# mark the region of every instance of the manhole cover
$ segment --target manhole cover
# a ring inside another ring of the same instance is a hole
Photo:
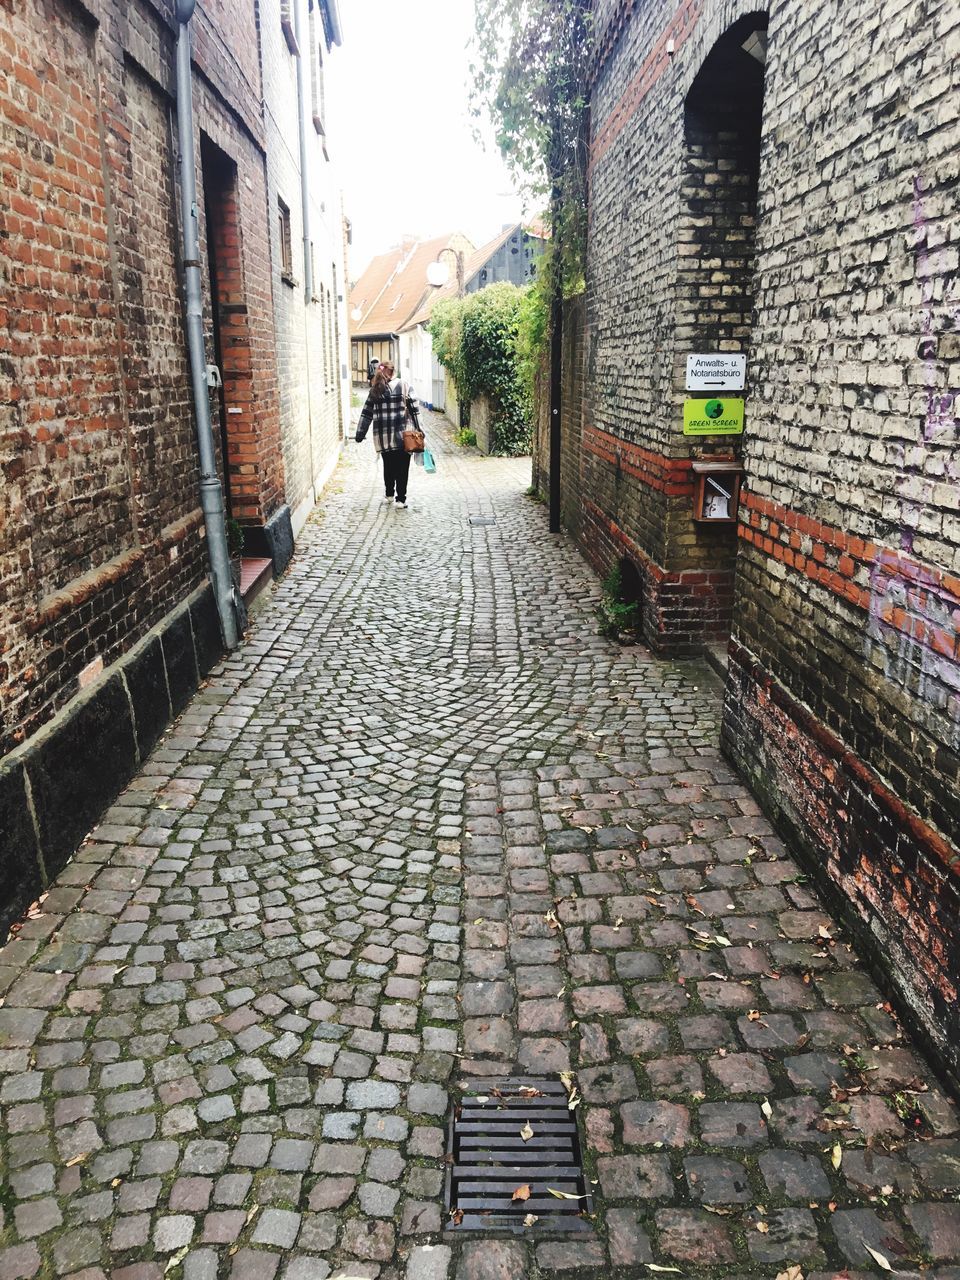
[[[567,1090],[561,1080],[527,1077],[480,1079],[471,1083],[450,1124],[445,1203],[449,1211],[448,1229],[456,1231],[510,1231],[527,1234],[588,1231],[593,1229],[585,1214],[592,1213],[592,1203],[583,1170],[575,1113],[569,1110]]]
[[[485,515],[472,515],[468,518],[470,524],[474,526],[490,526],[496,524],[496,517]]]

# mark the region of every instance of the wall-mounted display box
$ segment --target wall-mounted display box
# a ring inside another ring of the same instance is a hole
[[[697,522],[713,524],[736,524],[740,486],[744,467],[732,460],[694,460],[692,466],[696,481],[694,504],[694,518]]]

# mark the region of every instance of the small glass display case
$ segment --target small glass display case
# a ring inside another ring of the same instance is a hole
[[[711,524],[736,524],[740,487],[743,470],[741,465],[731,460],[696,460],[691,464],[696,479],[694,518],[698,523]]]

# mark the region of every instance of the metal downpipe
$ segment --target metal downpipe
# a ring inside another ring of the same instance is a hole
[[[176,58],[177,107],[187,340],[196,423],[200,469],[200,503],[203,514],[213,587],[224,643],[228,650],[236,649],[240,639],[235,588],[231,571],[226,531],[223,492],[216,466],[210,411],[203,329],[201,274],[192,105],[192,79],[189,22],[195,7],[195,0],[177,0],[177,16],[179,23]]]

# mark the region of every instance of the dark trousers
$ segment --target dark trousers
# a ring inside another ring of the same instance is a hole
[[[395,496],[398,501],[406,501],[411,455],[404,450],[385,451],[382,454],[384,472],[385,492],[387,497]]]

